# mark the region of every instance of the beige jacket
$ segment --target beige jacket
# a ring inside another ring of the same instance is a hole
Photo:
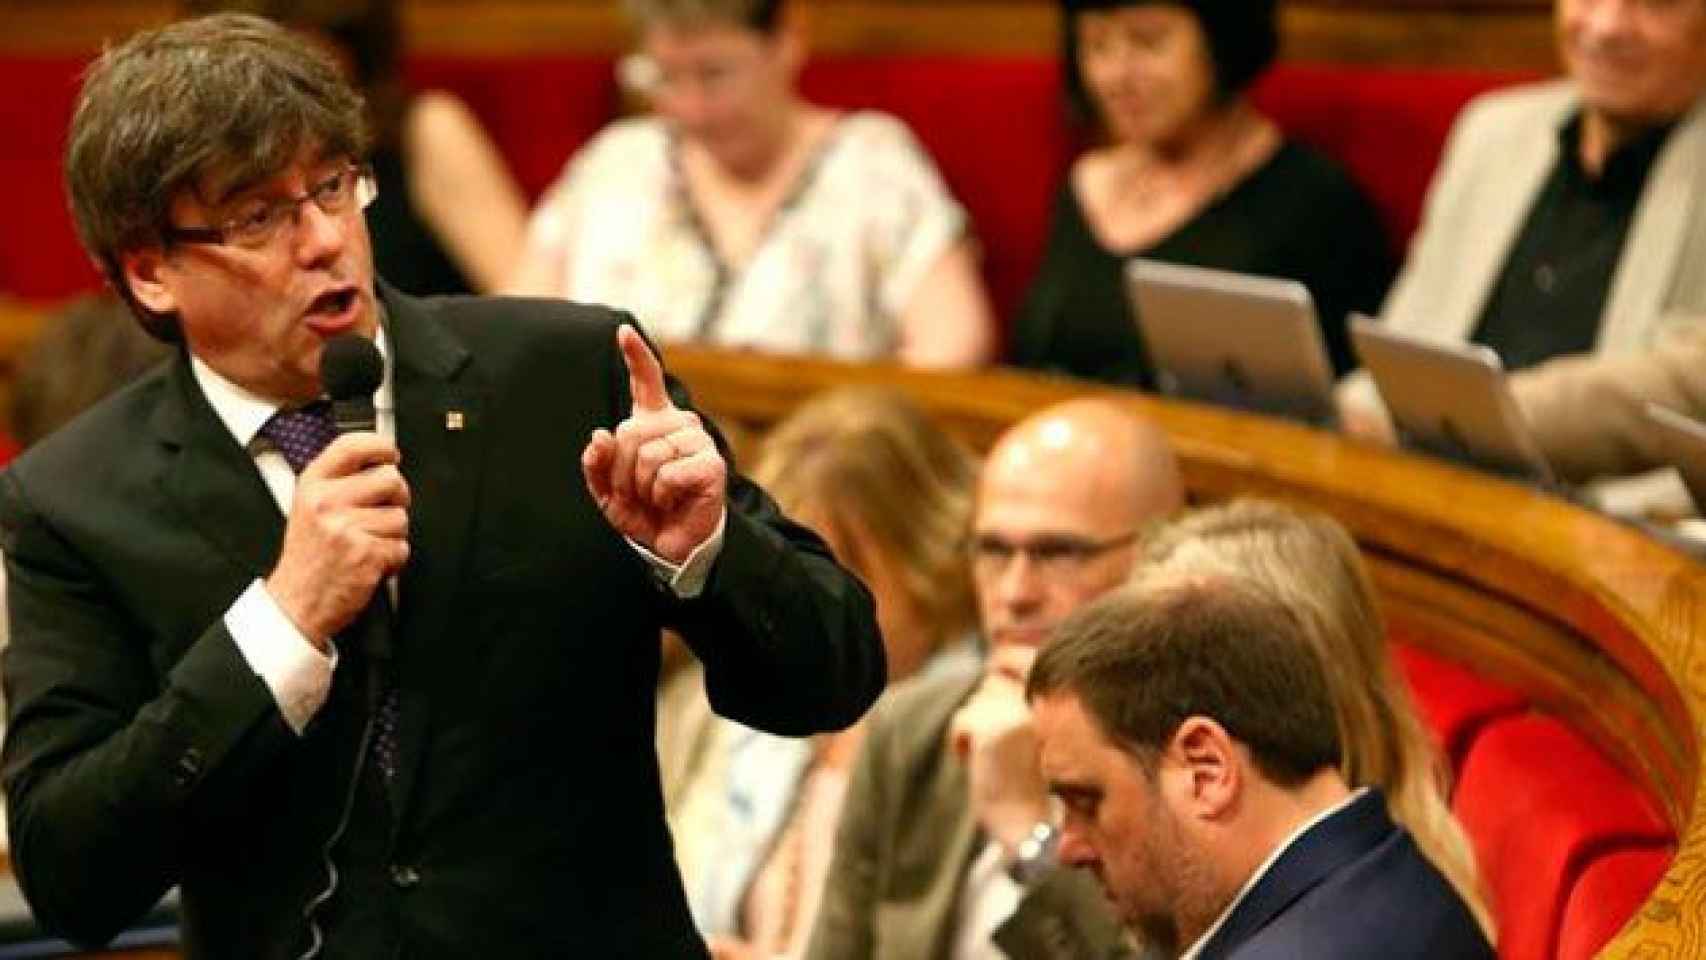
[[[1512,376],[1518,404],[1534,425],[1542,448],[1562,475],[1575,478],[1624,473],[1657,465],[1637,455],[1647,447],[1636,419],[1628,414],[1646,399],[1689,404],[1695,413],[1706,390],[1705,347],[1698,328],[1706,323],[1706,99],[1686,115],[1656,160],[1637,210],[1605,304],[1598,340],[1591,356],[1565,357]],[[1558,159],[1558,129],[1580,105],[1569,81],[1555,81],[1491,93],[1470,103],[1455,124],[1429,193],[1421,228],[1383,310],[1383,321],[1399,330],[1443,341],[1464,341],[1471,335],[1539,191]],[[1371,380],[1358,370],[1340,388],[1340,405],[1348,411],[1381,412]]]
[[[974,691],[980,675],[971,669],[912,680],[894,689],[869,717],[869,730],[848,789],[829,877],[806,960],[950,960],[967,873],[984,839],[968,806],[969,786],[963,766],[946,751],[947,729],[954,713]],[[1080,870],[1057,869],[1026,892],[1015,915],[995,933],[995,941],[1008,956],[1039,960],[1095,960],[1135,956],[1122,930],[1093,881]]]

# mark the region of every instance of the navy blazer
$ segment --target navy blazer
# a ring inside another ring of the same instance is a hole
[[[409,562],[401,576],[393,637],[400,710],[393,810],[357,804],[344,837],[325,957],[703,957],[672,859],[653,747],[659,627],[677,628],[704,661],[710,700],[722,714],[777,733],[802,734],[849,725],[882,688],[884,660],[868,592],[750,481],[731,475],[724,546],[702,596],[682,602],[667,593],[597,510],[581,476],[580,450],[594,427],[612,427],[631,407],[613,311],[558,302],[465,298],[418,300],[382,288],[393,355],[397,442],[411,490]],[[16,873],[43,927],[81,943],[101,943],[144,914],[172,884],[180,885],[186,950],[191,957],[296,958],[304,951],[304,905],[328,884],[319,852],[333,834],[350,789],[364,715],[350,670],[340,664],[328,702],[302,736],[295,736],[225,630],[222,614],[241,591],[275,564],[286,523],[249,457],[209,407],[181,354],[31,450],[0,477],[12,638],[4,658],[10,713],[3,769]]]
[[[1441,874],[1420,852],[1410,835],[1391,821],[1383,793],[1372,789],[1341,810],[1312,827],[1287,849],[1237,906],[1200,954],[1201,960],[1319,960],[1381,957],[1385,960],[1490,960],[1494,955],[1468,908]]]

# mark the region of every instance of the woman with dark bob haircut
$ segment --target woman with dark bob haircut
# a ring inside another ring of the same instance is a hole
[[[1274,60],[1278,46],[1275,0],[1062,0],[1064,88],[1075,116],[1093,129],[1098,144],[1077,159],[1057,194],[1045,258],[1013,329],[1013,359],[1022,366],[1147,387],[1153,386],[1153,373],[1125,292],[1124,265],[1135,256],[1300,281],[1311,290],[1334,367],[1341,372],[1353,366],[1345,323],[1347,311],[1377,311],[1392,273],[1391,248],[1371,204],[1339,166],[1322,154],[1290,140],[1248,101],[1247,90]]]

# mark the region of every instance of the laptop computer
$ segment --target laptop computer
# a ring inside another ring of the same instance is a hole
[[[1308,290],[1298,282],[1137,258],[1127,266],[1127,279],[1140,333],[1155,370],[1158,388],[1164,394],[1327,425],[1333,423],[1332,373]]]
[[[1517,479],[1531,480],[1557,490],[1555,477],[1516,406],[1497,353],[1483,344],[1435,342],[1396,332],[1370,318],[1353,314],[1349,326],[1354,350],[1375,381],[1404,446]]]

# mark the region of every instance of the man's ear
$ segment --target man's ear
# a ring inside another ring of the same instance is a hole
[[[1237,803],[1243,786],[1243,758],[1230,734],[1215,720],[1202,716],[1190,716],[1182,722],[1169,743],[1167,751],[1185,779],[1188,807],[1201,818],[1212,819],[1218,818]]]
[[[138,303],[155,314],[168,315],[176,312],[177,304],[172,288],[165,278],[168,268],[164,251],[155,245],[125,252],[119,258],[122,280]]]

